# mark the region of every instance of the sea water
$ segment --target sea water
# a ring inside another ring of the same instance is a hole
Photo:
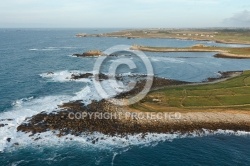
[[[141,45],[175,47],[186,47],[198,44],[213,46],[239,47],[246,45],[224,44],[202,41],[167,39],[138,39],[95,37],[75,38],[76,33],[102,33],[115,31],[120,29],[0,29],[0,119],[4,119],[0,123],[6,125],[0,128],[0,165],[121,165],[178,165],[182,164],[189,165],[246,165],[250,163],[250,140],[249,133],[242,131],[235,132],[229,131],[220,131],[197,133],[192,133],[184,135],[179,133],[169,134],[158,134],[150,133],[144,138],[139,134],[123,138],[106,136],[100,133],[93,133],[93,135],[82,135],[78,137],[70,135],[58,138],[55,133],[49,132],[33,135],[17,132],[16,127],[22,123],[25,119],[43,111],[48,112],[56,111],[58,106],[63,103],[74,100],[83,100],[87,105],[94,99],[102,99],[95,91],[91,79],[83,79],[75,81],[70,79],[71,74],[92,72],[97,57],[79,58],[70,55],[96,49],[103,51],[115,45]],[[207,78],[219,76],[218,71],[237,71],[250,69],[250,60],[213,58],[214,53],[155,53],[145,52],[152,64],[156,76],[184,81],[195,82],[203,81]],[[144,73],[143,65],[140,66],[140,59],[133,57],[128,57],[138,65],[135,73]],[[108,69],[109,64],[118,57],[113,57],[104,67],[104,71]],[[129,73],[127,67],[121,67],[120,72]],[[92,138],[103,138],[93,145]],[[5,139],[11,138],[10,143]]]

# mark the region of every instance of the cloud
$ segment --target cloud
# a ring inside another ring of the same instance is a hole
[[[231,17],[224,20],[224,23],[234,26],[250,26],[250,12],[249,10],[245,10],[243,11],[242,11],[238,13],[236,13]]]

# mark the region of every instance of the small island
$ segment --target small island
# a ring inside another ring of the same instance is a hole
[[[99,50],[92,50],[85,52],[81,54],[74,54],[71,56],[82,57],[89,57],[98,56],[105,55]]]

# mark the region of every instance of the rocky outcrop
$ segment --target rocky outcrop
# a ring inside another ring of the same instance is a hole
[[[218,77],[210,77],[203,81],[203,82],[207,83],[205,82],[213,82],[229,78],[239,75],[243,73],[243,71],[234,71],[222,72],[220,71],[217,73],[221,75]]]
[[[8,124],[0,124],[0,127],[3,127],[7,125]]]
[[[77,36],[75,37],[87,37],[87,34],[85,33],[80,33],[75,35]]]
[[[64,135],[71,134],[77,136],[84,132],[86,134],[96,132],[100,132],[112,136],[116,135],[125,136],[128,134],[149,133],[164,133],[181,132],[183,133],[197,131],[202,131],[202,129],[215,130],[221,129],[228,130],[235,130],[250,131],[250,114],[246,115],[238,113],[236,117],[234,113],[216,112],[207,113],[205,112],[199,112],[183,113],[181,119],[158,119],[160,120],[152,119],[137,119],[135,116],[125,117],[126,108],[115,106],[104,100],[98,102],[94,101],[90,105],[86,106],[79,101],[65,104],[61,106],[62,111],[61,111],[56,114],[53,113],[49,114],[41,113],[32,117],[29,121],[18,126],[17,131],[39,133],[49,131],[61,131],[58,135],[59,137]],[[70,119],[69,113],[86,113],[107,112],[120,113],[121,119],[99,119],[89,115],[83,118],[75,119]]]
[[[100,101],[92,101],[92,103],[88,105],[84,105],[81,101],[74,101],[62,104],[57,111],[50,113],[41,113],[29,118],[17,128],[18,131],[36,133],[40,133],[48,131],[59,131],[58,137],[69,134],[78,135],[82,133],[87,133],[100,132],[111,136],[116,135],[125,136],[128,134],[136,134],[141,133],[145,134],[149,132],[156,133],[161,133],[184,132],[182,133],[197,131],[202,131],[204,128],[210,130],[224,129],[227,130],[237,130],[250,131],[250,113],[228,111],[208,112],[181,112],[181,118],[167,119],[141,119],[134,115],[134,113],[139,113],[129,107],[123,106],[117,106],[105,100]],[[116,96],[116,98],[125,98],[138,93],[142,89],[145,84],[146,80],[145,81],[146,76],[137,76],[140,80],[131,91],[122,93]],[[164,86],[185,84],[186,82],[171,80],[155,77],[152,88],[155,89]],[[112,113],[115,115],[119,115],[115,118],[100,118],[99,114]],[[147,112],[139,112],[143,117],[147,117]],[[225,73],[223,77],[231,74],[229,73]],[[133,116],[126,116],[128,112]],[[84,76],[91,76],[89,73]]]
[[[73,74],[71,75],[71,79],[75,80],[84,78],[88,78],[93,77],[97,79],[98,78],[100,80],[106,80],[110,77],[109,76],[102,73],[101,73],[97,75],[93,75],[93,73],[86,73],[80,74],[82,73],[78,74]]]
[[[249,59],[250,57],[250,55],[240,55],[232,54],[225,52],[220,52],[222,53],[215,54],[214,57],[218,58],[222,58],[237,59]]]
[[[81,54],[74,54],[71,56],[82,57],[87,57],[100,56],[104,54],[100,51],[98,50],[91,50],[86,52],[85,52]]]
[[[118,119],[95,119],[88,116],[83,119],[69,119],[69,113],[89,113],[94,112],[107,113],[122,113],[126,112],[126,108],[114,105],[105,100],[100,101],[92,101],[92,103],[86,106],[80,101],[76,101],[65,103],[59,107],[61,110],[55,114],[56,113],[45,114],[47,113],[41,113],[34,116],[29,119],[26,119],[27,123],[26,122],[20,125],[17,129],[19,131],[37,133],[45,132],[51,130],[58,130],[62,133],[60,135],[72,134],[77,135],[83,132],[95,132],[97,131],[102,133],[111,135],[120,134],[124,135],[127,133],[137,133],[142,132],[157,131],[162,132],[166,129],[162,130],[161,128],[159,131],[155,125],[145,125],[138,122],[132,117],[124,121],[124,118]],[[145,78],[147,77],[144,75],[134,75],[127,77],[135,78],[141,80],[136,84],[135,88],[128,92],[121,93],[120,95],[116,96],[116,98],[121,98],[136,94],[140,92],[146,82]],[[184,82],[171,80],[160,78],[155,77],[152,88],[170,85],[176,85],[186,83]],[[78,76],[72,76],[76,79],[78,79],[93,76],[89,73]],[[123,80],[122,76],[117,76],[118,79]],[[124,114],[120,115],[124,117]]]

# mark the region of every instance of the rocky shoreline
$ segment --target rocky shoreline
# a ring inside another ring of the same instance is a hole
[[[221,81],[223,80],[237,76],[243,73],[243,71],[233,71],[223,72],[219,71],[218,74],[220,74],[220,76],[216,78],[217,77],[210,77],[203,81],[204,83],[211,82]]]
[[[62,111],[55,114],[53,113],[49,114],[41,113],[32,117],[28,122],[20,125],[17,129],[19,131],[26,132],[30,132],[33,134],[49,131],[59,131],[58,137],[70,134],[78,136],[82,134],[80,133],[90,134],[94,132],[99,132],[104,134],[113,136],[115,135],[119,135],[123,137],[129,134],[163,133],[168,133],[179,132],[183,133],[197,131],[202,131],[202,129],[215,130],[221,129],[224,130],[231,130],[235,131],[239,130],[244,131],[250,131],[250,114],[230,114],[226,112],[206,113],[202,112],[186,113],[182,113],[180,119],[169,118],[167,119],[139,119],[135,116],[125,116],[126,109],[112,105],[106,101],[103,100],[99,102],[94,101],[88,106],[83,105],[79,100],[71,103],[67,103],[61,106]],[[96,119],[88,115],[88,116],[83,119],[69,119],[69,113],[76,113],[78,112],[85,113],[97,112],[101,113],[107,112],[120,113],[121,119]],[[143,116],[148,116],[144,112]]]
[[[219,53],[215,55],[214,56],[214,57],[218,58],[222,58],[237,59],[249,59],[250,57],[249,55],[237,55],[224,52],[225,53]]]
[[[97,50],[91,50],[86,52],[85,52],[81,54],[77,53],[72,55],[72,56],[81,57],[89,57],[98,56],[102,56],[103,54],[101,51]]]
[[[82,57],[90,57],[105,56],[116,57],[122,55],[126,56],[130,56],[132,55],[131,52],[125,51],[119,51],[109,54],[105,54],[104,52],[97,50],[92,50],[85,52],[81,54],[82,53],[76,53],[71,56]]]
[[[98,132],[112,136],[115,135],[126,136],[127,134],[165,133],[179,132],[186,133],[184,132],[202,131],[203,129],[214,130],[220,129],[229,130],[237,130],[250,131],[250,114],[243,111],[238,113],[227,112],[225,111],[213,112],[215,111],[207,112],[180,112],[181,118],[174,118],[170,112],[166,112],[168,119],[151,119],[147,118],[149,112],[139,112],[126,106],[116,106],[105,100],[99,101],[92,101],[92,103],[88,105],[84,105],[81,101],[73,101],[59,106],[60,111],[56,110],[53,112],[48,114],[43,112],[29,118],[25,122],[18,126],[17,130],[28,133],[30,132],[34,134],[49,131],[59,131],[58,137],[69,134],[78,136],[82,133],[89,133]],[[155,77],[153,84],[152,89],[159,88],[165,86],[171,86],[175,85],[188,84],[187,82],[178,81]],[[117,95],[116,98],[125,98],[139,92],[145,83],[143,76],[140,76],[141,80],[135,87],[133,90]],[[91,113],[96,116],[102,114],[108,113],[119,114],[119,118],[104,119],[92,118]],[[221,79],[232,76],[233,72],[221,73]],[[87,115],[83,118],[70,118],[70,114]],[[79,79],[83,77],[88,77],[92,76],[90,73],[78,76],[72,76],[76,79]],[[211,78],[206,81],[216,81]],[[140,116],[144,118],[138,118],[138,112]]]

